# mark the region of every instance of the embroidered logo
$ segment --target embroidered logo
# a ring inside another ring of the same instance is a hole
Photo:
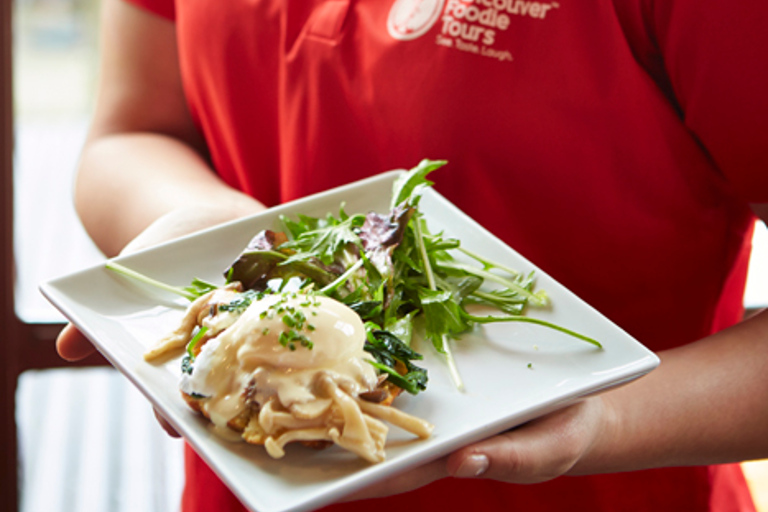
[[[394,38],[400,40],[410,40],[415,39],[423,35],[430,30],[440,17],[444,4],[444,0],[396,0],[393,5],[390,11],[387,22],[387,28],[390,35]]]

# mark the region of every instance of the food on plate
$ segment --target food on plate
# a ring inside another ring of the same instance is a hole
[[[225,284],[220,286],[195,279],[189,287],[178,289],[157,282],[110,261],[108,268],[177,292],[193,301],[178,327],[144,356],[152,361],[171,351],[187,349],[182,365],[181,391],[190,406],[208,417],[220,433],[235,432],[247,442],[264,445],[271,456],[282,457],[286,443],[297,441],[314,446],[337,444],[374,463],[383,460],[387,429],[383,420],[423,438],[429,436],[433,426],[390,405],[403,390],[415,395],[427,389],[427,372],[414,363],[423,357],[410,346],[416,320],[423,335],[445,359],[458,388],[464,387],[451,354],[450,341],[479,325],[492,322],[529,322],[555,329],[601,348],[597,340],[525,314],[528,308],[548,306],[547,293],[534,289],[534,272],[521,273],[462,248],[459,240],[431,232],[418,206],[423,192],[433,184],[425,177],[446,162],[426,160],[394,181],[389,212],[347,215],[342,204],[338,216],[281,218],[281,228],[259,232],[225,272]]]
[[[243,294],[236,285],[204,294],[190,306],[178,329],[162,340],[158,348],[147,353],[146,357],[151,360],[171,349],[191,343],[181,382],[182,393],[191,407],[205,415],[220,433],[237,432],[248,443],[263,445],[271,457],[281,458],[287,443],[297,441],[319,447],[332,442],[372,463],[383,461],[388,428],[384,420],[422,438],[429,437],[433,427],[427,422],[387,406],[401,390],[381,377],[368,361],[373,358],[364,350],[367,329],[359,316],[347,306],[327,296],[295,292]]]

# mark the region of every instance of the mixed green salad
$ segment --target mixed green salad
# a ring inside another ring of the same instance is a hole
[[[280,293],[289,288],[310,295],[319,294],[336,299],[355,311],[365,323],[367,336],[365,349],[376,360],[370,362],[394,384],[413,394],[427,389],[427,371],[415,363],[423,357],[410,346],[416,328],[445,357],[456,385],[464,388],[451,352],[451,342],[480,324],[495,322],[529,322],[560,331],[601,348],[598,341],[558,325],[526,315],[527,308],[547,307],[549,299],[545,291],[535,289],[535,273],[521,273],[485,258],[462,246],[460,240],[430,230],[419,206],[423,192],[434,184],[427,177],[447,162],[424,160],[394,182],[389,211],[348,214],[341,205],[338,213],[319,218],[305,215],[281,218],[282,230],[265,230],[257,234],[224,273],[225,285],[240,282],[242,289],[227,307],[237,310],[269,293]],[[112,270],[160,286],[192,301],[220,286],[195,278],[189,287],[177,288],[149,279],[111,260],[107,265]],[[473,314],[474,306],[491,307],[495,314]],[[292,349],[312,349],[308,344],[286,339]],[[189,369],[194,357],[190,349],[184,363]]]

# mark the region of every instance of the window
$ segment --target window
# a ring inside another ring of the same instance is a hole
[[[37,289],[39,283],[98,262],[101,255],[82,230],[72,205],[71,192],[75,166],[84,138],[94,98],[98,55],[97,36],[98,0],[15,0],[13,54],[14,70],[15,149],[14,161],[15,201],[15,248],[18,279],[16,285],[16,312],[21,320],[31,323],[50,323],[63,320],[56,310],[46,302]]]

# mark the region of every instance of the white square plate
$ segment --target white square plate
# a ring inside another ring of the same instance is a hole
[[[249,508],[261,512],[301,511],[321,507],[376,481],[448,453],[464,445],[515,426],[591,394],[637,378],[659,365],[657,356],[452,205],[432,188],[423,195],[420,205],[431,231],[460,239],[464,247],[522,272],[537,271],[536,287],[549,293],[552,306],[544,310],[529,309],[528,315],[544,319],[600,340],[603,350],[562,333],[540,326],[518,322],[487,325],[451,344],[466,391],[457,391],[443,358],[425,341],[415,340],[415,348],[425,356],[421,366],[428,368],[430,380],[427,391],[417,396],[401,395],[394,405],[436,425],[431,439],[419,441],[393,427],[389,435],[386,461],[373,466],[336,447],[318,451],[291,444],[284,459],[272,460],[261,447],[225,441],[212,433],[206,420],[188,408],[178,392],[180,365],[178,358],[159,365],[146,363],[141,356],[145,350],[177,325],[187,303],[119,276],[101,265],[45,283],[41,288],[46,297],[89,337],[99,350],[144,393]],[[348,213],[387,212],[392,182],[401,172],[394,171],[270,209],[265,212],[117,259],[120,263],[156,279],[176,285],[187,285],[195,277],[221,283],[224,271],[258,230],[278,227],[279,214],[337,215],[342,201]]]

